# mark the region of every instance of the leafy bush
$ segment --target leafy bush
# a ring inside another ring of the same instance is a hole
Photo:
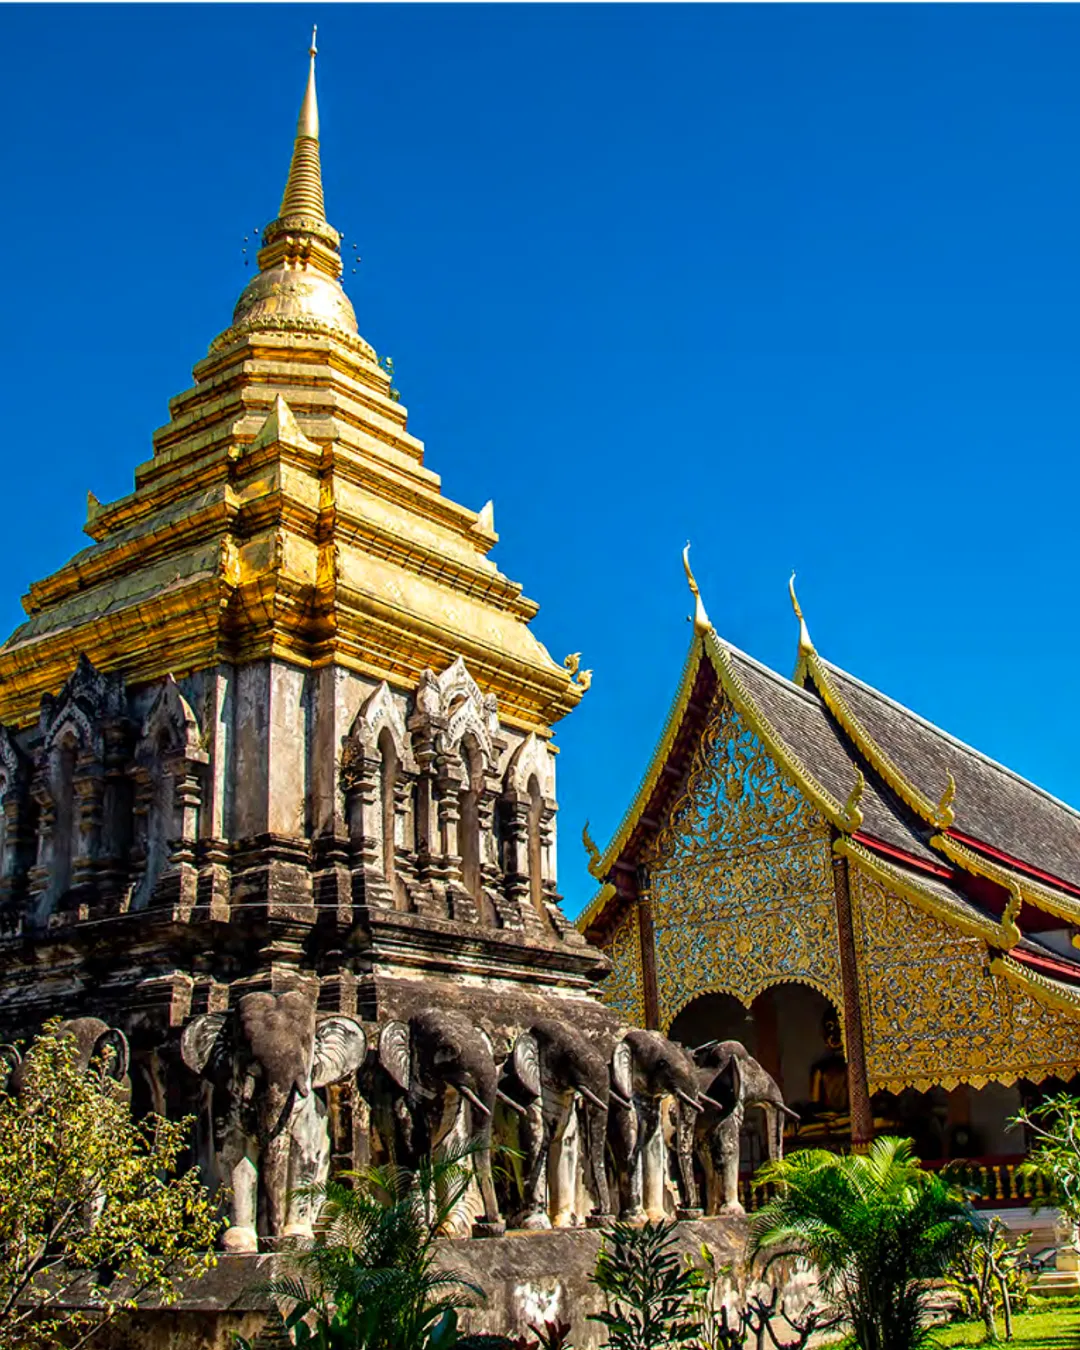
[[[266,1290],[287,1308],[282,1318],[295,1346],[318,1350],[476,1350],[513,1345],[504,1337],[462,1337],[456,1313],[483,1297],[483,1291],[460,1276],[435,1268],[435,1240],[467,1190],[473,1174],[464,1150],[437,1162],[426,1158],[415,1171],[392,1166],[347,1173],[310,1192],[322,1205],[313,1246],[287,1252],[288,1271],[267,1283]],[[251,1350],[250,1344],[237,1336],[238,1350]]]
[[[662,1347],[691,1344],[699,1337],[701,1319],[694,1302],[706,1279],[702,1271],[680,1260],[674,1249],[673,1223],[648,1223],[641,1228],[616,1223],[605,1236],[592,1280],[607,1296],[608,1309],[589,1318],[607,1326],[610,1350],[658,1350]]]

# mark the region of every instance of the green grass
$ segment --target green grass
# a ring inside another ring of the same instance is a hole
[[[1039,1311],[1015,1315],[1014,1320],[1014,1340],[1009,1343],[999,1340],[1002,1350],[1065,1350],[1080,1350],[1080,1307],[1073,1305],[1051,1306]],[[963,1322],[941,1327],[935,1330],[934,1336],[938,1344],[945,1347],[978,1346],[985,1344],[985,1330],[981,1322]],[[1000,1317],[998,1323],[999,1338],[1004,1336]]]

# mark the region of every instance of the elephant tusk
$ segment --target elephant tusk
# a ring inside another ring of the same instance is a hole
[[[577,1091],[588,1101],[600,1109],[605,1111],[609,1108],[600,1098],[587,1087],[583,1085],[577,1085]]]
[[[718,1110],[722,1111],[725,1109],[720,1102],[704,1093],[700,1093],[700,1098],[701,1102]]]
[[[631,1099],[624,1096],[612,1087],[609,1091],[610,1098],[625,1109],[631,1109],[633,1105]]]
[[[518,1114],[523,1117],[527,1116],[528,1112],[525,1108],[515,1101],[507,1094],[503,1090],[499,1089],[496,1094],[497,1099],[502,1102]]]
[[[676,1089],[675,1094],[679,1099],[689,1106],[696,1112],[700,1113],[703,1109],[700,1103],[693,1099],[681,1089]]]
[[[471,1089],[462,1085],[455,1085],[460,1094],[468,1100],[473,1106],[481,1111],[485,1117],[490,1117],[491,1113],[490,1109],[481,1101]]]
[[[785,1115],[797,1123],[801,1122],[801,1118],[800,1115],[785,1105],[781,1105],[779,1108]]]
[[[711,1049],[719,1044],[718,1039],[712,1039],[695,1047],[690,1053],[695,1056],[698,1054]]]

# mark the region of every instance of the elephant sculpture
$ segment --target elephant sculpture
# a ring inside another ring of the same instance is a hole
[[[181,1036],[181,1056],[190,1069],[202,1075],[208,1086],[214,1171],[231,1192],[229,1224],[222,1241],[226,1252],[258,1251],[260,1235],[269,1240],[312,1237],[313,1199],[303,1188],[318,1187],[328,1176],[330,1144],[326,1107],[314,1090],[353,1075],[366,1055],[366,1038],[360,1023],[348,1016],[317,1017],[314,1001],[298,990],[283,993],[253,992],[242,997],[234,1011],[201,1014],[188,1023]]]
[[[710,1041],[691,1052],[697,1068],[699,1088],[706,1106],[693,1120],[694,1147],[705,1177],[707,1214],[740,1214],[744,1211],[738,1197],[738,1178],[741,1134],[746,1108],[759,1107],[765,1111],[767,1152],[770,1159],[783,1157],[783,1130],[785,1117],[798,1121],[800,1117],[785,1104],[778,1084],[739,1041]]]
[[[57,1035],[73,1041],[73,1066],[83,1073],[93,1071],[102,1073],[102,1082],[119,1100],[131,1102],[131,1083],[128,1074],[130,1055],[127,1038],[119,1029],[111,1027],[99,1018],[90,1016],[66,1020],[59,1025]],[[21,1055],[15,1046],[3,1044],[0,1048],[0,1087],[18,1096],[22,1085],[25,1069]]]
[[[491,1236],[505,1231],[493,1183],[491,1161],[493,1114],[500,1091],[492,1046],[486,1035],[462,1014],[452,1010],[425,1010],[404,1021],[387,1022],[379,1036],[378,1060],[396,1089],[393,1107],[398,1136],[410,1166],[425,1155],[433,1156],[455,1144],[467,1150],[479,1189],[482,1211],[470,1228],[475,1236]],[[469,1229],[465,1217],[459,1213],[452,1222],[453,1232]]]
[[[583,1035],[567,1024],[544,1018],[518,1037],[507,1064],[504,1101],[525,1103],[519,1134],[524,1154],[523,1207],[515,1226],[535,1228],[565,1227],[574,1223],[578,1202],[578,1179],[582,1172],[594,1207],[586,1222],[598,1226],[611,1216],[605,1161],[605,1146],[610,1096],[614,1093],[626,1110],[633,1104],[611,1086],[607,1062]],[[578,1109],[585,1126],[580,1131]]]
[[[708,1107],[720,1105],[702,1096],[695,1063],[687,1051],[658,1032],[635,1029],[627,1032],[614,1050],[610,1079],[615,1090],[609,1115],[609,1139],[619,1182],[621,1219],[634,1222],[647,1217],[658,1219],[665,1215],[664,1191],[667,1174],[667,1151],[663,1127],[663,1104],[671,1097],[677,1104],[673,1142],[678,1171],[680,1198],[679,1213],[686,1215],[698,1211],[698,1194],[693,1165],[695,1119]],[[621,1104],[629,1098],[629,1107]]]

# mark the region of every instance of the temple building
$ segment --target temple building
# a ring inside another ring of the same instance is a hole
[[[0,650],[0,1040],[26,1039],[47,1016],[92,1012],[123,1028],[154,1102],[167,1092],[154,1058],[192,1015],[233,1007],[246,991],[314,988],[319,1007],[374,1021],[422,1006],[468,1003],[463,968],[495,1021],[501,1008],[519,1024],[544,993],[581,998],[605,1025],[613,1020],[590,994],[606,962],[562,914],[556,887],[556,791],[552,725],[580,702],[590,674],[554,660],[528,626],[539,608],[488,557],[497,540],[490,503],[478,511],[447,499],[341,284],[340,238],[324,212],[314,49],[280,212],[263,231],[256,271],[185,392],[178,394],[129,495],[107,504],[89,496],[85,530],[93,542],[25,595],[26,618]]]
[[[578,925],[613,961],[604,998],[627,1019],[692,1045],[716,1038],[742,1039],[774,1075],[801,1122],[788,1128],[788,1146],[859,1147],[883,1130],[912,1134],[924,1158],[1008,1159],[1024,1152],[1024,1139],[1006,1125],[1024,1097],[1072,1082],[1080,1065],[1080,813],[826,661],[815,648],[791,586],[799,633],[795,675],[784,678],[724,641],[709,620],[684,554],[695,605],[694,634],[673,706],[652,760],[616,834],[602,854],[585,831],[591,872],[603,885]],[[996,1173],[1000,1199],[1016,1195],[1014,1170],[1004,1163]]]

